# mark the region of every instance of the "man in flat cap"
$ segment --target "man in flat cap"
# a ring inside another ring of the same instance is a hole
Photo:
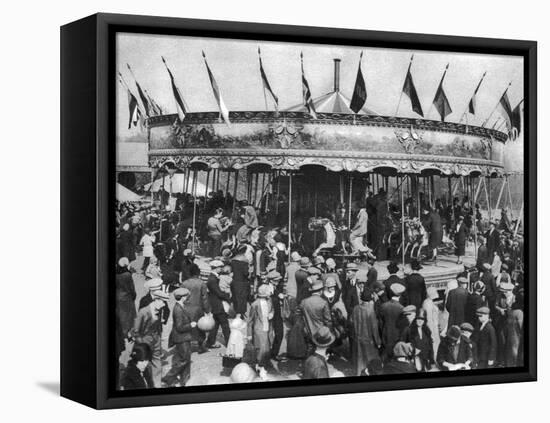
[[[489,309],[494,312],[495,305],[498,289],[494,275],[492,273],[492,265],[487,262],[483,264],[483,272],[480,279],[483,283],[485,287],[484,295],[487,301]]]
[[[412,363],[418,351],[409,343],[399,341],[393,347],[391,353],[392,359],[387,362],[383,370],[383,374],[392,374],[415,373],[417,372],[416,366]]]
[[[444,371],[448,371],[465,370],[470,369],[470,366],[473,361],[473,354],[470,343],[463,340],[460,328],[459,326],[450,326],[445,337],[442,339],[437,352],[436,361],[440,369]]]
[[[208,298],[208,292],[207,287],[203,280],[200,279],[200,268],[194,263],[189,269],[189,278],[182,282],[181,286],[189,290],[190,294],[185,307],[191,316],[193,321],[197,321],[206,314],[210,313],[210,304]],[[208,351],[205,344],[207,335],[196,326],[192,332],[193,336],[198,341],[198,349],[199,355]]]
[[[392,261],[387,265],[387,269],[390,275],[383,283],[384,283],[387,298],[390,298],[394,295],[390,287],[396,283],[403,285],[405,288],[405,280],[398,276],[399,268],[398,264]],[[401,305],[408,305],[405,291],[400,297]]]
[[[465,321],[472,325],[476,325],[478,319],[476,313],[479,308],[488,304],[484,296],[485,286],[483,282],[478,280],[474,283],[473,288],[473,292],[469,294],[467,299],[465,311]]]
[[[270,286],[271,298],[273,309],[272,328],[273,326],[273,338],[271,346],[271,355],[273,359],[280,359],[279,354],[284,335],[284,325],[282,313],[283,303],[285,296],[282,281],[282,276],[277,270],[272,270],[267,275],[267,280]]]
[[[305,298],[309,296],[309,284],[308,279],[309,275],[307,269],[311,267],[311,260],[307,257],[301,257],[299,261],[300,267],[295,273],[296,289],[296,303],[299,305],[301,301]]]
[[[479,322],[479,327],[474,332],[472,338],[477,346],[477,369],[484,369],[493,367],[495,363],[497,352],[497,342],[496,333],[494,328],[490,321],[490,311],[488,307],[482,307],[477,310],[477,314]]]
[[[366,282],[366,274],[364,280],[360,281],[358,277],[357,277],[359,269],[356,263],[351,262],[346,264],[345,270],[346,278],[342,286],[342,299],[346,308],[347,314],[351,315],[355,306],[359,304],[360,300],[360,296]]]
[[[503,282],[498,287],[499,291],[495,303],[495,311],[493,315],[493,325],[495,329],[497,338],[497,364],[499,365],[504,364],[505,358],[505,347],[508,334],[507,327],[507,320],[512,310],[512,306],[516,300],[513,291],[515,287],[511,282]]]
[[[468,277],[461,276],[457,278],[458,287],[448,292],[445,307],[449,314],[448,323],[448,328],[454,325],[458,326],[465,321],[465,314],[466,304],[469,294],[467,290],[468,282]]]
[[[163,290],[163,283],[162,279],[158,278],[154,278],[146,281],[145,280],[144,287],[148,292],[148,293],[140,299],[138,309],[144,308],[150,305],[153,301],[153,293],[156,291]],[[161,320],[163,324],[166,324],[169,318],[170,310],[166,301],[165,301],[160,313]]]
[[[394,347],[400,336],[400,330],[398,323],[404,307],[400,302],[400,297],[405,290],[404,286],[398,283],[394,283],[390,288],[392,294],[391,299],[380,306],[380,317],[382,328],[382,341],[384,348],[384,356],[387,361],[392,356]]]
[[[192,318],[191,313],[186,309],[186,304],[190,296],[190,291],[186,288],[181,287],[172,292],[176,301],[172,313],[173,324],[168,343],[169,348],[174,347],[174,353],[172,357],[172,364],[171,368],[162,381],[167,387],[176,386],[185,386],[190,377],[191,367],[191,353],[192,329],[196,327],[197,323]]]
[[[162,355],[161,341],[163,325],[160,314],[162,309],[170,296],[161,289],[151,291],[152,302],[149,305],[140,309],[137,314],[131,334],[133,340],[137,343],[144,343],[148,344],[152,352],[151,371],[153,382],[155,387],[161,387],[162,365],[161,359]]]
[[[426,285],[424,278],[420,273],[422,267],[418,260],[413,259],[411,263],[411,267],[412,273],[406,277],[405,281],[407,300],[408,298],[408,304],[415,306],[417,309],[421,308],[423,302],[426,298],[427,294],[427,290]]]

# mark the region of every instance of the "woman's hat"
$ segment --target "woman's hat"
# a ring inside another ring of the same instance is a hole
[[[316,265],[320,264],[324,264],[325,262],[325,258],[324,260],[323,256],[316,256],[314,259],[314,264]]]
[[[487,263],[484,263],[483,266],[484,269],[487,270],[491,270],[492,268],[491,264]]]
[[[473,288],[475,292],[482,293],[485,291],[485,284],[481,281],[476,281]]]
[[[413,259],[411,263],[411,269],[414,270],[419,270],[423,268],[417,259]]]
[[[335,278],[330,276],[326,278],[324,282],[324,287],[327,288],[336,287],[337,285]]]
[[[180,300],[183,297],[187,297],[190,295],[190,291],[187,288],[181,287],[173,291],[173,294],[176,300]]]
[[[454,325],[452,326],[451,326],[447,332],[447,337],[454,341],[457,341],[460,337],[461,334],[459,326]]]
[[[390,262],[387,267],[388,271],[390,274],[394,274],[398,272],[399,270],[399,269],[398,265],[394,262]]]
[[[396,343],[393,349],[393,353],[394,357],[411,357],[416,351],[412,344],[400,341]]]
[[[315,267],[310,267],[306,270],[309,275],[320,275],[321,273],[320,269],[319,269]]]
[[[295,251],[293,251],[290,255],[290,257],[291,261],[295,262],[299,262],[301,259],[301,257],[299,253]]]
[[[119,268],[120,267],[125,267],[129,266],[129,259],[126,257],[121,257],[118,261]]]
[[[313,335],[312,340],[314,344],[320,347],[326,347],[332,344],[335,340],[335,336],[328,327],[322,325],[317,332]]]
[[[330,257],[328,258],[327,258],[325,262],[327,266],[327,267],[331,268],[335,268],[336,267],[336,263],[334,259]]]
[[[370,289],[364,289],[361,294],[360,297],[361,301],[366,302],[368,302],[373,300],[373,295]]]
[[[501,266],[501,270],[503,270],[507,271],[509,268],[507,264],[505,263],[504,262]]]
[[[264,284],[263,284],[258,287],[257,296],[261,298],[266,298],[270,297],[271,293],[270,287],[268,285]]]

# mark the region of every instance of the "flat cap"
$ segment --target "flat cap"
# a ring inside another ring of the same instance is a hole
[[[359,270],[359,269],[356,263],[351,262],[346,264],[346,270],[356,271]]]
[[[176,300],[178,300],[183,297],[186,297],[190,295],[190,291],[187,288],[181,287],[173,291],[173,294]]]
[[[407,306],[403,308],[402,313],[406,315],[416,313],[416,307],[413,305],[407,305]]]
[[[458,283],[461,284],[468,284],[468,278],[462,276],[462,277],[457,278]]]
[[[320,275],[321,273],[320,269],[319,269],[315,267],[308,267],[307,270],[306,270],[309,275]]]
[[[390,290],[395,294],[393,295],[400,295],[405,291],[405,287],[401,284],[399,283],[395,283],[390,286]]]
[[[278,280],[282,279],[282,277],[280,273],[275,270],[273,270],[268,273],[267,274],[267,279],[272,280]]]
[[[476,314],[480,315],[481,314],[489,315],[488,314],[490,313],[490,309],[489,308],[484,306],[485,307],[481,307],[476,310]]]
[[[473,326],[469,323],[465,322],[461,324],[460,327],[461,330],[466,331],[473,332],[474,330]]]

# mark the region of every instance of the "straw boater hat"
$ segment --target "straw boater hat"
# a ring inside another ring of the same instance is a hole
[[[312,340],[314,344],[320,347],[327,347],[332,344],[335,340],[335,336],[327,326],[323,326],[312,336]]]
[[[467,277],[462,277],[464,276],[457,278],[458,283],[462,285],[463,284],[468,284],[468,282],[469,282]]]

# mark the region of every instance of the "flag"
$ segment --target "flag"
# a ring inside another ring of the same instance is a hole
[[[161,56],[163,62],[166,68],[170,78],[172,91],[176,104],[177,113],[180,121],[181,121],[185,118],[186,110],[183,99],[180,92],[175,83],[175,80],[163,56]]]
[[[476,95],[481,85],[486,74],[486,72],[484,72],[469,102],[468,107],[468,112],[475,115],[476,105]]]
[[[300,56],[301,60],[302,80],[303,98],[304,104],[308,110],[309,114],[311,115],[313,119],[317,119],[317,114],[313,102],[311,92],[309,85],[305,76],[303,62],[303,53],[301,52]]]
[[[229,112],[224,102],[220,92],[219,87],[215,79],[213,74],[210,69],[208,64],[206,58],[204,51],[202,53],[204,59],[208,74],[211,84],[214,96],[218,104],[220,111],[220,113],[227,125],[230,125]]]
[[[521,130],[521,107],[522,101],[513,109],[512,109],[507,93],[508,87],[500,99],[498,106],[503,117],[506,123],[510,138],[513,139],[517,138]]]
[[[441,117],[441,121],[443,122],[445,121],[445,117],[452,113],[452,110],[446,95],[443,88],[443,83],[449,64],[447,64],[434,98],[433,104]]]
[[[259,62],[260,68],[260,72],[263,86],[264,92],[267,91],[272,97],[275,104],[275,107],[277,111],[278,109],[278,98],[273,91],[270,85],[264,70],[261,57],[260,48],[258,47]]]
[[[361,61],[363,53],[362,51],[360,57],[358,71],[352,98],[350,102],[350,109],[352,110],[357,114],[362,108],[366,102],[367,98],[367,93],[364,79],[362,74],[361,67]]]
[[[403,93],[409,97],[412,106],[412,110],[421,116],[424,117],[422,109],[415,86],[413,82],[411,71],[411,68],[413,57],[412,55],[408,69],[404,84],[402,90]]]
[[[138,104],[137,100],[133,94],[128,90],[128,100],[129,112],[128,129],[131,129],[132,123],[135,127],[136,126],[138,121]]]
[[[151,112],[152,110],[153,115],[157,116],[162,115],[162,110],[161,108],[152,97],[146,89],[145,91],[146,96],[147,94],[147,98],[151,107]]]
[[[143,105],[146,116],[149,117],[150,115],[150,105],[147,97],[134,75],[134,80],[137,88],[138,94]],[[133,73],[129,64],[127,64],[127,66],[133,77]]]

